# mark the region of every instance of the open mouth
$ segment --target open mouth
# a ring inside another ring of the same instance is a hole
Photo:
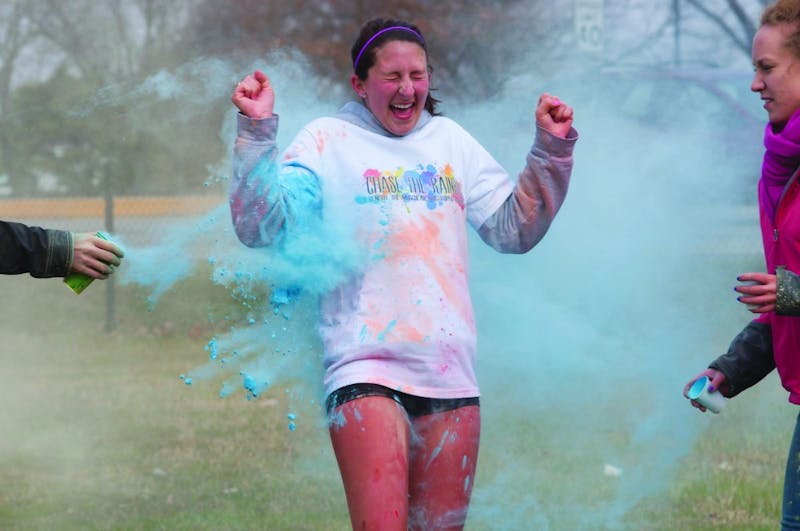
[[[399,118],[406,118],[410,117],[413,113],[414,106],[414,102],[408,102],[410,103],[396,104],[391,104],[390,107],[391,110],[394,115]]]

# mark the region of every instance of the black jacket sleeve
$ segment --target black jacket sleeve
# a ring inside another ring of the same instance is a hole
[[[0,274],[17,274],[28,273],[34,277],[40,278],[65,276],[71,269],[73,254],[73,236],[70,232],[29,226],[19,223],[0,221]]]
[[[758,382],[769,374],[775,367],[772,342],[771,326],[757,321],[751,321],[733,340],[727,352],[716,359],[708,366],[725,374],[728,387],[723,394],[729,398],[735,396]]]

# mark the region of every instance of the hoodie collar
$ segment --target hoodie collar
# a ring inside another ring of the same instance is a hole
[[[388,137],[400,137],[385,129],[370,110],[362,103],[358,101],[350,101],[340,108],[333,117],[346,121],[369,131]],[[403,136],[409,136],[422,128],[431,120],[432,116],[427,110],[423,110],[418,121],[410,132]]]

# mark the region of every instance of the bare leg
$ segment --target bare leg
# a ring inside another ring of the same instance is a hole
[[[406,531],[408,516],[408,460],[410,427],[405,411],[392,399],[380,396],[368,396],[350,401],[336,408],[330,428],[330,435],[344,485],[353,530]]]
[[[413,431],[411,447],[410,498],[409,510],[411,529],[430,530],[459,530],[464,527],[475,475],[480,433],[480,406],[466,406],[458,409],[419,417],[412,422]]]

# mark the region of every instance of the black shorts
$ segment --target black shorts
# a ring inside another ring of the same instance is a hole
[[[392,399],[404,408],[409,418],[415,418],[430,414],[448,411],[471,405],[479,406],[479,398],[475,397],[448,399],[421,397],[400,392],[381,385],[369,383],[360,383],[345,386],[332,392],[326,399],[326,408],[328,416],[331,416],[336,408],[352,400],[369,396],[382,396]]]

